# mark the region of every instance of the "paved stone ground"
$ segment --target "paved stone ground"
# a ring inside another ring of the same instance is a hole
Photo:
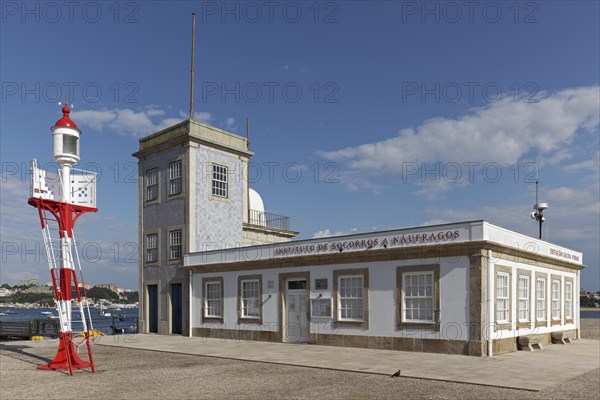
[[[520,351],[501,354],[491,358],[418,352],[408,352],[295,344],[226,340],[207,338],[140,334],[142,335],[110,336],[99,338],[97,345],[125,348],[135,350],[150,350],[168,353],[277,364],[288,366],[306,367],[353,372],[379,374],[387,377],[401,369],[401,376],[405,377],[511,388],[525,390],[538,390],[567,381],[589,371],[600,367],[600,341],[587,339],[575,340],[571,345],[545,345],[543,351],[528,352]]]
[[[65,373],[35,370],[36,365],[47,361],[54,356],[56,349],[54,344],[46,347],[28,348],[0,344],[0,399],[57,399],[87,397],[98,399],[129,399],[150,398],[173,399],[281,399],[307,399],[311,398],[336,399],[386,399],[390,398],[419,399],[590,399],[600,396],[600,369],[593,370],[568,381],[536,392],[408,378],[394,378],[378,375],[278,365],[254,362],[219,359],[215,358],[100,346],[94,348],[98,369],[96,374],[79,371],[72,377]],[[582,320],[582,336],[597,335],[600,331],[600,320]]]
[[[581,319],[581,339],[589,339],[600,340],[600,319]]]
[[[381,399],[393,398],[426,399],[582,399],[597,398],[600,385],[600,369],[578,377],[566,384],[536,392],[407,378],[394,378],[377,375],[314,369],[252,362],[238,361],[138,350],[97,346],[95,352],[98,368],[95,375],[80,371],[72,377],[65,373],[35,370],[35,365],[52,357],[56,350],[52,347],[26,349],[22,352],[0,351],[0,399],[63,399],[67,397],[86,397],[97,399],[130,399],[149,398],[172,399],[281,399],[307,399],[311,398],[334,399],[356,399],[360,398]]]

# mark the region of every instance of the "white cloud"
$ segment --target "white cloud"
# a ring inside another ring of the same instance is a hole
[[[113,131],[123,135],[130,135],[134,137],[140,137],[145,136],[174,125],[189,117],[189,114],[179,110],[178,117],[166,117],[166,112],[154,105],[143,110],[123,109],[83,110],[72,113],[72,118],[78,125],[90,128],[99,131]],[[194,116],[194,120],[204,123],[214,124],[216,119],[214,115],[209,112],[195,112]],[[225,120],[225,126],[229,129],[235,129],[235,119],[230,117]]]
[[[558,164],[564,161],[572,158],[575,153],[574,148],[563,148],[545,157],[540,161],[541,167],[545,164],[552,165]]]
[[[94,110],[84,110],[80,111],[72,111],[72,117],[78,124],[82,125],[86,125],[93,129],[98,131],[103,130],[104,126],[114,121],[116,117],[116,113],[112,110],[104,110],[100,111]]]
[[[506,165],[514,163],[529,150],[536,149],[543,154],[559,150],[561,146],[570,143],[578,131],[594,132],[598,127],[600,116],[600,93],[598,85],[563,90],[552,94],[543,93],[537,103],[515,102],[513,98],[508,97],[479,109],[475,109],[460,118],[435,118],[426,121],[415,129],[409,128],[402,129],[397,136],[385,140],[337,150],[319,152],[326,159],[346,163],[350,169],[365,173],[394,174],[401,169],[403,163],[408,161],[485,162],[494,162]]]
[[[593,158],[564,166],[564,170],[568,172],[575,172],[584,170],[588,170],[598,172],[600,169],[600,152],[596,152]]]
[[[86,126],[98,131],[113,131],[125,135],[131,135],[135,137],[140,137],[150,134],[182,121],[176,118],[165,118],[157,120],[156,119],[165,115],[165,111],[155,108],[138,111],[126,108],[124,109],[88,110],[74,111],[72,115],[73,120],[81,126]]]
[[[215,120],[214,116],[211,113],[207,112],[195,112],[194,117],[195,120],[205,123],[209,123]]]
[[[122,133],[131,133],[136,135],[145,133],[148,134],[152,133],[156,130],[154,125],[150,118],[150,115],[145,111],[136,112],[130,109],[116,109],[116,118],[112,124],[111,124],[114,128]]]
[[[151,108],[147,110],[146,113],[149,116],[160,116],[165,115],[165,111],[163,110],[152,108]]]
[[[457,187],[464,187],[470,184],[467,180],[462,180],[455,182],[443,179],[438,180],[440,181],[422,181],[417,183],[416,186],[420,188],[412,193],[418,196],[423,197],[429,200],[432,200],[436,198],[441,194],[450,190]]]
[[[160,129],[162,129],[172,126],[181,122],[183,121],[179,118],[167,118],[163,120],[162,120],[160,125]]]
[[[314,233],[312,236],[313,239],[345,235],[355,233],[357,232],[357,228],[353,228],[349,231],[343,231],[339,230],[333,232],[329,229],[320,230]]]
[[[577,250],[592,250],[597,258],[598,248],[597,244],[600,233],[600,200],[598,196],[600,185],[596,184],[578,188],[574,188],[563,186],[553,187],[542,190],[541,198],[549,203],[549,208],[545,211],[544,238],[552,242],[565,245]],[[484,219],[510,229],[532,236],[537,237],[537,222],[530,218],[533,201],[529,203],[518,203],[480,207],[458,208],[449,206],[432,208],[426,211],[433,217],[426,223],[441,223]]]

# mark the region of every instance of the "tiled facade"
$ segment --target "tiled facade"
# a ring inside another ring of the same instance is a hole
[[[196,163],[196,231],[195,235],[196,249],[201,250],[209,250],[243,246],[243,192],[244,188],[241,183],[243,167],[243,163],[239,158],[211,148],[201,144],[195,151]],[[213,163],[228,167],[229,173],[228,196],[225,200],[212,195],[210,183]]]

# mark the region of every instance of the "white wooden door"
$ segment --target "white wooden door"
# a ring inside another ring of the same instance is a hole
[[[302,343],[306,343],[308,336],[307,311],[306,306],[306,289],[288,289],[286,292],[286,313],[285,336],[285,342]]]

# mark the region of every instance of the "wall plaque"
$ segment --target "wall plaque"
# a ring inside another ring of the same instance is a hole
[[[322,279],[315,279],[315,290],[326,290],[328,287],[328,279],[326,278]]]

